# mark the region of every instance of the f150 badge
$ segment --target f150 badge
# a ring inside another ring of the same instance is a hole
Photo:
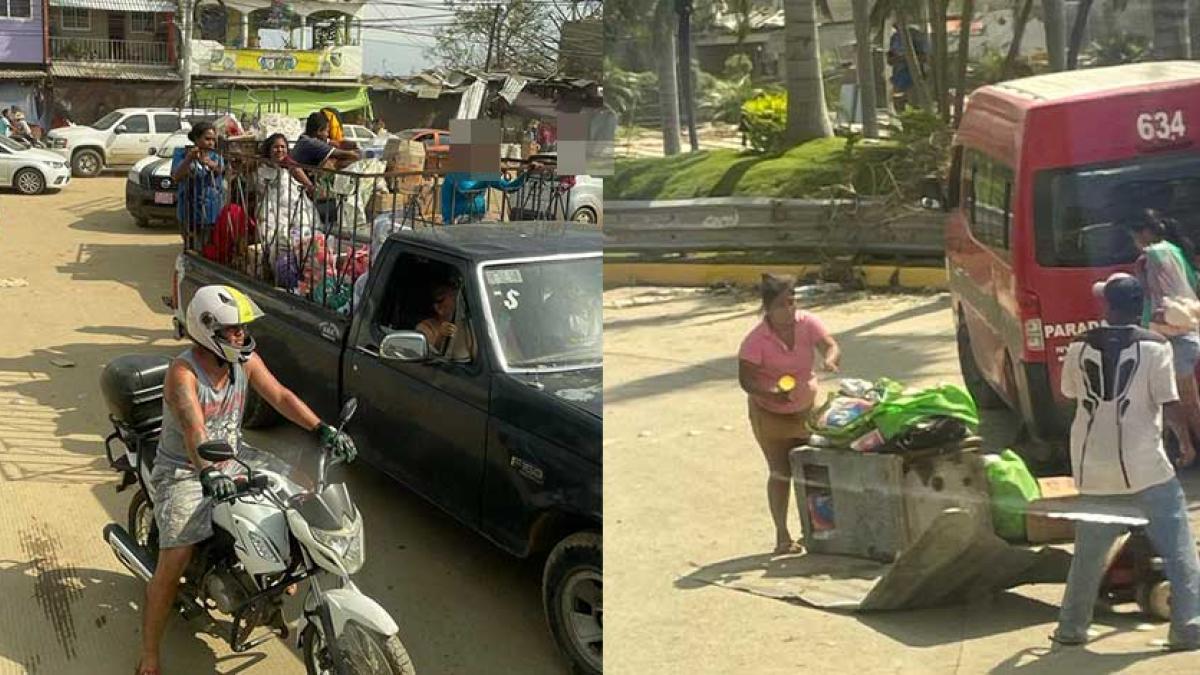
[[[544,473],[540,468],[516,456],[511,457],[510,464],[520,475],[539,485],[544,484]]]

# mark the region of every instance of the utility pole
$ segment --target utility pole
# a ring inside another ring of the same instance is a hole
[[[183,92],[183,107],[191,107],[191,89],[192,77],[191,73],[192,59],[192,48],[191,41],[192,37],[193,11],[192,0],[179,0],[182,21],[181,26],[180,64]]]
[[[690,20],[692,11],[692,0],[676,0],[676,7],[679,17],[679,56],[681,84],[683,95],[683,113],[686,118],[691,149],[694,153],[699,150],[699,146],[694,111],[694,94],[692,81]]]

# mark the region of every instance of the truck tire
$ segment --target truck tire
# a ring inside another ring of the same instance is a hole
[[[251,388],[247,388],[243,425],[247,429],[259,429],[271,427],[278,423],[280,419],[278,412],[268,404]]]
[[[104,166],[103,158],[99,152],[93,149],[83,149],[73,153],[71,162],[72,172],[74,176],[88,178],[98,176]]]
[[[960,324],[957,333],[957,346],[960,368],[967,391],[971,394],[980,409],[1000,409],[1006,406],[1005,402],[986,380],[978,368],[971,346],[969,335],[965,325]]]
[[[543,575],[543,604],[550,630],[561,651],[567,656],[574,672],[583,675],[600,675],[602,671],[602,635],[603,621],[602,598],[602,537],[597,532],[578,532],[567,537],[558,543],[547,558]]]

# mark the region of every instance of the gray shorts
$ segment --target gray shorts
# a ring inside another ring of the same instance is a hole
[[[154,506],[154,518],[158,528],[160,549],[176,548],[197,544],[212,536],[212,499],[203,496],[198,472],[191,468],[182,468],[167,462],[158,462],[153,469],[150,480]],[[239,465],[230,462],[228,466],[222,466],[222,470],[228,475],[233,476],[246,473]]]
[[[1169,338],[1173,350],[1174,364],[1174,372],[1177,377],[1193,374],[1197,363],[1200,359],[1200,336],[1194,333]]]

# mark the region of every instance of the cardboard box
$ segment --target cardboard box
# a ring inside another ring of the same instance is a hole
[[[1074,540],[1074,521],[1058,518],[1051,518],[1037,513],[1038,505],[1056,502],[1077,496],[1078,492],[1072,476],[1058,476],[1037,479],[1042,498],[1029,503],[1026,515],[1026,538],[1029,543],[1038,544],[1070,542]]]
[[[426,162],[426,155],[424,143],[403,140],[392,136],[387,142],[384,150],[383,157],[387,165],[387,172],[419,172],[423,170]]]

